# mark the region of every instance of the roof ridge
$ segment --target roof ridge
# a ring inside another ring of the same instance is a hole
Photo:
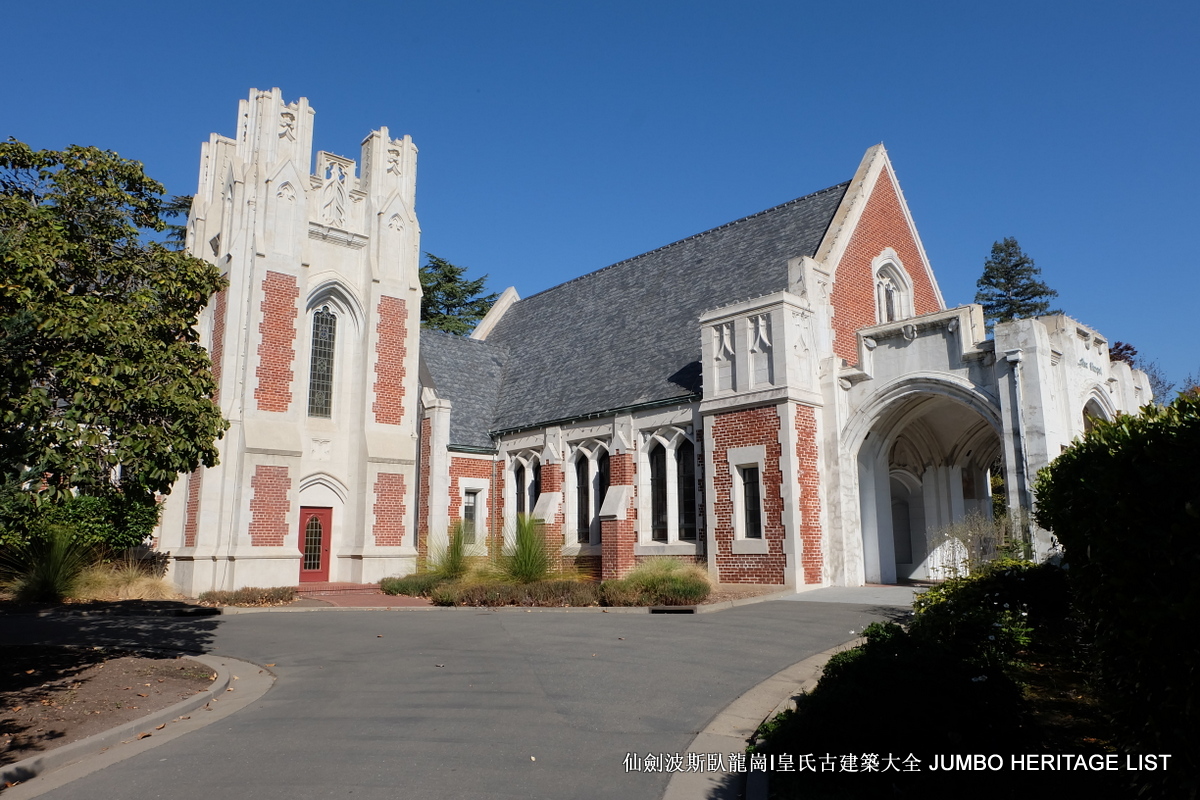
[[[847,188],[852,181],[846,181],[835,185],[774,206],[684,238],[671,243],[592,271],[576,277],[523,298],[520,302],[524,302],[574,283],[648,256],[667,250],[683,243],[697,239],[759,217],[837,190]]]

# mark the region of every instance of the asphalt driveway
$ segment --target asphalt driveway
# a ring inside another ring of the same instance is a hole
[[[310,798],[621,798],[660,798],[670,775],[624,771],[626,753],[682,753],[695,735],[727,704],[782,668],[848,640],[869,623],[896,611],[885,607],[841,603],[775,601],[696,616],[518,610],[332,611],[244,614],[211,618],[0,619],[0,637],[15,643],[94,642],[166,647],[238,658],[270,666],[279,680],[258,702],[224,719],[41,796],[54,799],[303,800]]]

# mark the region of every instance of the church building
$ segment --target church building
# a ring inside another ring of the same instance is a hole
[[[1134,412],[1152,399],[1146,376],[1109,357],[1106,338],[1070,317],[1059,315],[998,324],[989,335],[979,305],[947,308],[884,146],[870,147],[849,180],[574,279],[524,299],[508,288],[469,338],[420,329],[419,228],[415,212],[416,146],[382,128],[365,137],[358,161],[329,153],[311,151],[313,111],[304,99],[288,104],[277,89],[242,100],[234,139],[214,134],[202,149],[199,185],[189,222],[189,251],[225,269],[231,286],[214,297],[200,322],[219,385],[217,401],[232,426],[220,444],[221,464],[183,477],[165,504],[158,545],[173,555],[172,577],[186,592],[319,581],[366,582],[409,573],[460,524],[474,555],[501,549],[519,514],[536,517],[560,562],[602,578],[619,577],[647,557],[668,555],[703,563],[720,583],[856,585],[935,577],[944,558],[933,533],[971,513],[991,515],[991,473],[1002,472],[1010,514],[1028,517],[1034,476],[1096,419]],[[1033,530],[1035,552],[1044,557],[1054,548],[1046,531]]]

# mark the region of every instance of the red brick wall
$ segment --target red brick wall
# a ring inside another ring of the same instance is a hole
[[[876,301],[871,263],[887,246],[894,249],[913,283],[913,306],[917,315],[941,310],[936,295],[887,169],[880,173],[860,219],[836,270],[831,299],[834,310],[834,353],[852,364],[857,363],[857,342],[855,334],[858,329],[876,324]]]
[[[203,466],[188,476],[187,487],[188,496],[187,497],[183,547],[196,547],[199,519],[201,490],[203,474]]]
[[[624,577],[635,565],[634,546],[637,540],[636,521],[636,500],[626,512],[627,519],[621,520],[601,520],[602,577],[606,580]],[[628,452],[610,454],[610,491],[616,486],[635,486],[635,470],[633,453]]]
[[[487,528],[482,537],[477,535],[476,543],[490,542],[502,534],[503,516],[503,470],[499,463],[490,459],[468,458],[450,456],[450,492],[448,514],[451,523],[462,519],[462,497],[463,493],[460,483],[460,478],[469,478],[488,481],[486,516],[487,520]]]
[[[259,328],[261,340],[258,350],[257,385],[254,396],[259,410],[286,412],[290,404],[295,349],[298,285],[294,276],[268,271],[262,285],[264,296],[260,307],[263,315]]]
[[[419,453],[419,487],[418,504],[417,547],[419,555],[422,559],[428,556],[428,523],[430,508],[430,466],[431,444],[431,420],[427,416],[421,420],[421,433]]]
[[[214,300],[214,308],[212,338],[210,354],[213,365],[213,373],[217,388],[213,394],[214,402],[219,401],[226,321],[227,307],[227,290],[222,290],[216,293]]]
[[[820,480],[818,468],[817,431],[814,408],[797,404],[795,426],[797,438],[796,452],[799,470],[798,480],[801,521],[799,534],[801,562],[805,584],[820,583],[823,579],[823,549],[822,545]]]
[[[407,317],[406,303],[398,298],[385,296],[380,298],[377,311],[378,315],[374,393],[376,398],[372,407],[376,423],[401,425],[403,415],[404,387],[403,382],[406,372],[406,347],[405,340]]]
[[[253,491],[250,503],[251,518],[249,529],[251,544],[255,546],[282,546],[287,532],[287,517],[290,507],[288,496],[291,486],[291,482],[287,467],[279,466],[258,465],[250,482]]]
[[[784,583],[786,559],[783,549],[785,534],[782,518],[783,504],[780,492],[782,477],[779,466],[781,451],[780,439],[781,421],[778,407],[768,406],[715,415],[710,423],[713,439],[713,473],[715,523],[714,534],[716,548],[715,561],[721,583]],[[761,497],[763,537],[770,551],[766,554],[732,554],[732,544],[735,533],[733,516],[734,510],[732,491],[741,491],[741,486],[734,486],[726,453],[728,448],[764,445],[765,459],[761,473],[763,492]]]
[[[405,503],[406,490],[403,474],[393,473],[379,473],[374,488],[375,495],[374,512],[375,520],[373,530],[374,538],[376,546],[399,546],[403,544]]]

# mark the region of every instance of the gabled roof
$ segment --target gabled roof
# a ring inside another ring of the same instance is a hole
[[[461,381],[476,368],[462,363],[453,389],[435,374],[453,370],[454,353],[478,354],[461,345],[446,345],[444,335],[422,339],[422,356],[441,365],[434,372],[438,395],[453,402],[451,443],[466,444],[455,436],[469,437],[464,427],[456,427],[455,414],[461,402],[471,407],[459,422],[479,419],[478,413],[494,398],[494,413],[487,430],[502,431],[673,399],[683,400],[701,393],[701,340],[698,319],[707,310],[787,289],[789,259],[814,255],[849,184],[843,183],[724,225],[580,277],[512,304],[487,337],[488,352],[508,354],[497,394],[489,379]],[[470,431],[471,442],[482,439],[482,430]]]
[[[438,396],[451,401],[449,440],[451,444],[470,447],[492,448],[493,444],[488,432],[491,428],[502,379],[506,354],[503,348],[485,342],[434,330],[421,330],[420,357],[433,382],[432,388]]]

